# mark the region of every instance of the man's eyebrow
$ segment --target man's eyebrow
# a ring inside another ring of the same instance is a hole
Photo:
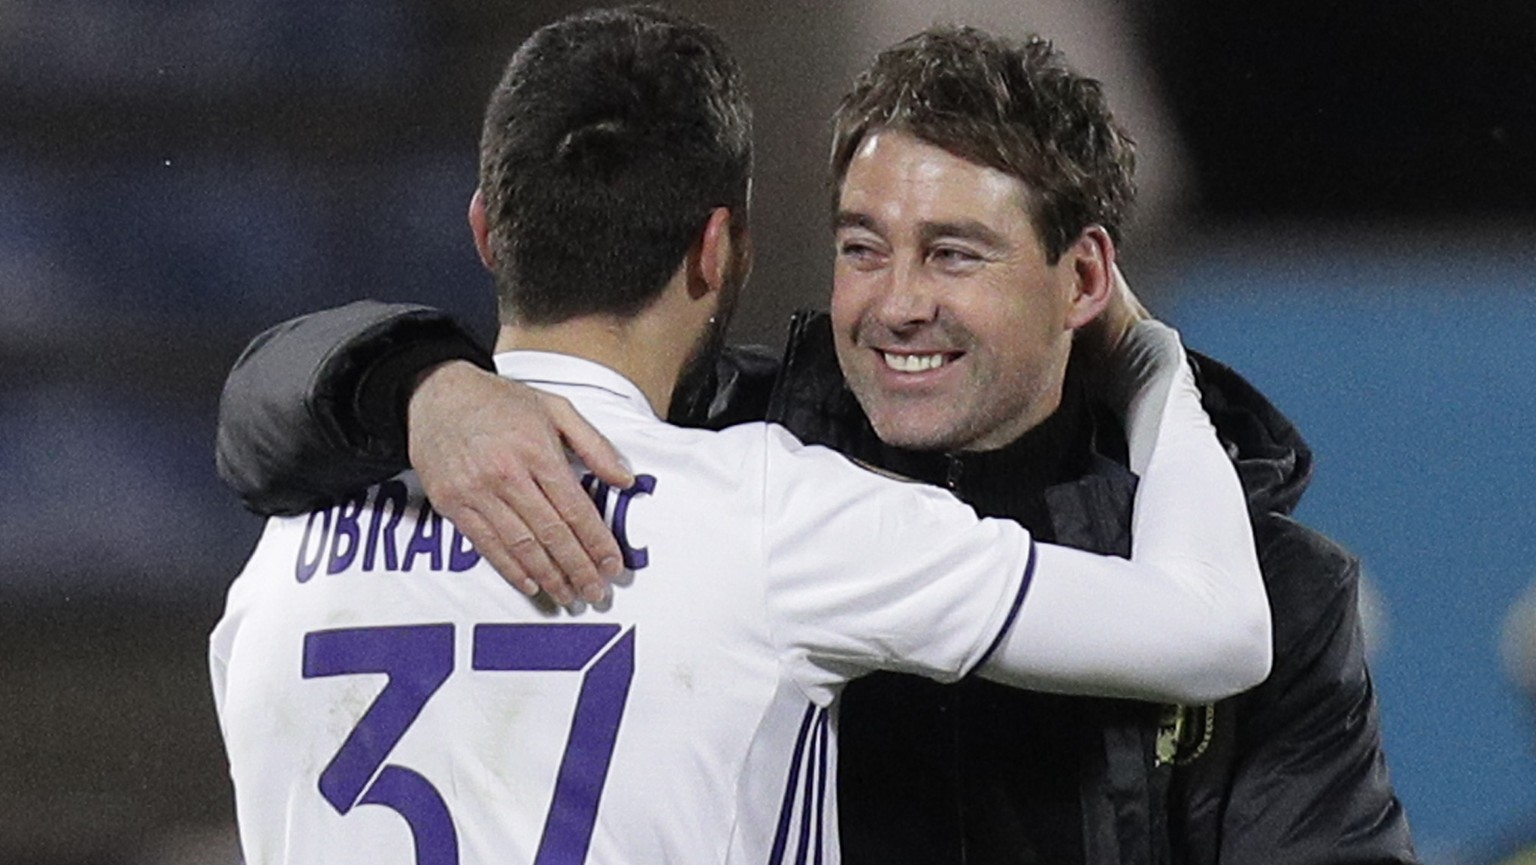
[[[977,220],[952,220],[948,221],[926,222],[919,224],[919,241],[926,245],[943,238],[968,240],[999,251],[1010,250],[1013,245],[1003,234]],[[880,224],[875,218],[865,213],[844,210],[836,213],[833,219],[833,232],[851,228],[863,229],[881,234]]]
[[[837,231],[847,228],[860,228],[872,231],[877,231],[877,223],[872,217],[866,214],[852,211],[840,210],[834,216],[832,224],[833,231]]]
[[[998,250],[1008,250],[1013,245],[1000,233],[981,222],[974,220],[957,220],[959,221],[925,222],[919,228],[919,237],[925,245],[942,238],[953,238],[973,241]]]

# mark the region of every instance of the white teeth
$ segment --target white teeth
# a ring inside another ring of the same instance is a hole
[[[882,352],[883,359],[888,367],[894,370],[905,372],[920,372],[938,368],[946,362],[946,357],[943,353],[922,355],[908,354],[895,354],[887,352]]]

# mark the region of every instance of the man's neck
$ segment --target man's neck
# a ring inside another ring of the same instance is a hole
[[[1085,470],[1088,455],[1093,449],[1093,423],[1086,402],[1074,396],[1063,400],[1051,415],[1002,447],[984,451],[919,451],[883,446],[883,460],[896,470],[965,493],[977,493],[999,483],[1009,490],[1038,490],[1074,479]]]
[[[540,326],[504,325],[499,332],[495,350],[499,352],[518,350],[542,351],[564,354],[599,363],[623,375],[639,388],[658,416],[665,416],[691,340],[675,331],[663,332],[657,322],[642,316],[622,320],[609,316],[587,316],[552,325]]]

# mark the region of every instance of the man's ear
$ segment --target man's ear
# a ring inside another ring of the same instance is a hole
[[[468,210],[468,220],[478,254],[484,266],[491,270],[495,270],[495,258],[490,246],[488,217],[482,191],[478,187],[471,199]]]
[[[713,209],[690,255],[690,277],[688,281],[690,295],[696,299],[706,293],[721,290],[729,276],[734,250],[731,229],[731,209],[723,207]]]
[[[1105,229],[1098,225],[1088,225],[1064,254],[1071,268],[1072,292],[1067,320],[1068,326],[1075,330],[1091,322],[1103,312],[1114,292],[1113,274],[1116,258],[1116,252],[1113,240]]]

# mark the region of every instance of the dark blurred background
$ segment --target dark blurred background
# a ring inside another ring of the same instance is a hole
[[[214,478],[211,445],[220,382],[242,345],[260,329],[288,316],[362,297],[425,301],[455,310],[490,336],[494,305],[464,228],[481,107],[508,53],[534,26],[585,5],[544,0],[262,0],[0,0],[0,862],[29,865],[122,865],[235,861],[230,794],[205,671],[206,636],[260,526]],[[1246,373],[1299,423],[1319,454],[1317,483],[1299,515],[1361,554],[1371,581],[1366,606],[1392,769],[1427,859],[1470,863],[1536,812],[1536,726],[1517,685],[1501,672],[1498,633],[1506,612],[1535,575],[1536,322],[1536,6],[1515,0],[1256,4],[1132,0],[751,2],[690,0],[672,6],[718,26],[741,56],[757,106],[757,269],[736,332],[740,339],[777,344],[791,308],[824,303],[830,271],[823,164],[830,112],[847,81],[876,50],[938,19],[1052,36],[1079,68],[1104,80],[1119,114],[1141,143],[1142,209],[1122,258],[1131,280],[1193,343]],[[1505,654],[1528,652],[1532,639],[1516,635]]]

